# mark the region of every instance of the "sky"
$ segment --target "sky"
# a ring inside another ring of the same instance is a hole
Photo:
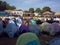
[[[56,12],[60,12],[60,0],[3,0],[1,1],[5,1],[11,5],[17,6],[16,7],[17,9],[28,10],[30,8],[34,8],[34,9],[38,8],[42,8],[41,9],[46,6],[50,7],[52,11]]]

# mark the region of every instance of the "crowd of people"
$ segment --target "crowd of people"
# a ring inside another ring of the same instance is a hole
[[[36,35],[38,37],[43,34],[46,35],[50,36],[54,36],[58,35],[56,36],[60,35],[60,25],[59,21],[48,20],[44,21],[40,20],[34,20],[33,18],[29,19],[23,19],[19,17],[15,18],[11,18],[13,19],[5,18],[3,21],[1,17],[0,19],[0,37],[3,33],[7,33],[5,34],[10,38],[15,38],[13,37],[18,36],[22,34],[24,35],[24,33],[30,33],[34,33],[34,35]],[[33,44],[34,45],[41,45],[39,44]],[[30,43],[28,44],[25,45],[30,45]],[[54,44],[49,44],[52,45],[56,45]],[[28,35],[31,37],[30,34]],[[29,36],[24,36],[27,37]],[[37,37],[36,39],[38,40]],[[33,34],[31,34],[32,36]],[[32,45],[32,42],[31,43],[31,44]],[[30,40],[31,40],[31,39],[30,38]],[[26,39],[26,41],[27,41],[27,40]],[[60,40],[59,39],[59,41],[60,41]],[[34,42],[34,41],[33,40],[33,42]],[[38,42],[38,41],[37,40],[37,42]],[[51,43],[52,43],[52,42],[51,41]],[[18,43],[18,45],[19,45],[19,44]],[[21,45],[21,44],[20,43],[20,45]],[[23,44],[22,43],[22,45],[23,45]]]

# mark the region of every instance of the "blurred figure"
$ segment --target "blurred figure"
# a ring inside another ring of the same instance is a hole
[[[38,37],[40,34],[40,29],[34,20],[30,20],[29,24],[29,28],[30,32],[32,32],[36,34]]]
[[[45,21],[51,24],[53,23],[53,19],[51,18],[49,21],[48,19]]]
[[[18,18],[14,18],[15,25],[16,24],[19,28],[22,24],[22,21],[20,17],[16,17]]]
[[[53,38],[49,43],[49,45],[60,45],[60,38]]]
[[[5,29],[7,25],[9,20],[11,20],[9,18],[5,18],[5,20],[3,20],[3,28]]]
[[[22,24],[20,28],[19,27],[19,32],[20,34],[24,33],[29,32],[29,27],[28,29],[29,22],[25,19],[24,19]]]
[[[36,24],[38,25],[42,25],[40,24],[44,23],[40,20],[36,20]]]
[[[52,25],[53,24],[50,24],[46,22],[44,22],[44,24],[43,22],[41,26],[42,28],[42,33],[45,34],[50,35],[54,35],[54,29]]]
[[[41,24],[44,23],[40,20],[36,20],[36,23],[40,29],[40,33],[42,31]]]
[[[1,17],[0,20],[0,36],[3,32],[3,23]]]
[[[52,24],[54,29],[55,35],[56,36],[60,35],[60,27],[59,23],[55,23],[57,22],[53,23]]]
[[[21,35],[20,35],[18,39],[17,40],[16,45],[40,45],[40,43],[38,37],[33,33],[25,33]]]
[[[10,38],[13,38],[15,33],[19,32],[18,31],[18,28],[12,19],[10,19],[6,27],[5,33],[6,32]]]

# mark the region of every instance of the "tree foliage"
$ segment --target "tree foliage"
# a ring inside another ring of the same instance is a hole
[[[30,12],[26,10],[23,12],[28,13]]]
[[[6,8],[6,3],[1,1],[0,2],[0,11],[7,9]]]
[[[49,11],[51,11],[51,8],[49,7],[43,7],[42,12]]]
[[[31,13],[34,13],[34,8],[29,8],[29,12]]]
[[[4,1],[0,1],[0,11],[9,10],[9,9],[13,10],[17,8],[14,6],[9,5],[8,3]]]
[[[41,13],[41,9],[39,8],[38,8],[34,11],[37,13]]]

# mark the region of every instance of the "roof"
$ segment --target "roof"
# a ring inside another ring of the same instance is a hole
[[[56,12],[55,15],[60,15],[60,12]]]
[[[48,11],[47,11],[43,13],[43,15],[50,14],[54,14],[52,12]]]
[[[16,11],[23,11],[21,10],[5,10],[5,12],[9,12]]]

